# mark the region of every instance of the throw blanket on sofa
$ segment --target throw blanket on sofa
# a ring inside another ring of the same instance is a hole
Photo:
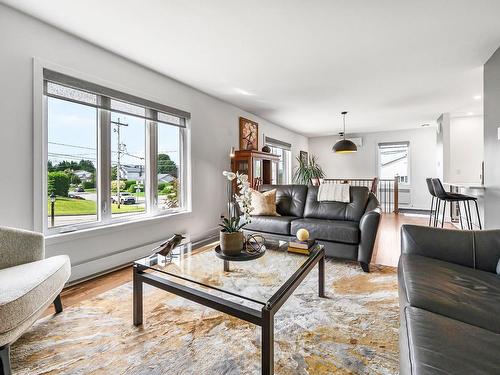
[[[347,184],[342,184],[331,182],[323,182],[319,187],[317,198],[318,202],[325,201],[334,201],[346,203],[350,203],[350,189],[349,191],[350,186]]]

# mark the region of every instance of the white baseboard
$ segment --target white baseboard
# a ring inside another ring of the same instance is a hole
[[[142,246],[109,255],[72,266],[71,275],[68,284],[72,285],[77,283],[109,272],[121,268],[130,264],[135,260],[150,254],[152,249],[160,244],[163,241],[155,241],[157,242],[147,243]],[[205,239],[216,236],[219,231],[219,228],[214,228],[208,231],[189,235],[190,241],[194,243],[199,242]]]

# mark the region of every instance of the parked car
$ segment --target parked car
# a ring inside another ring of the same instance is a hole
[[[68,197],[74,199],[84,200],[86,199],[82,196],[76,193],[72,192],[70,192],[69,194],[68,192]]]
[[[76,187],[74,191],[77,192],[83,192],[85,191],[83,187],[79,186],[77,187]]]
[[[120,204],[135,204],[136,202],[136,198],[129,193],[127,192],[121,192],[120,195]],[[114,196],[111,196],[112,203],[118,203],[118,196],[116,195],[112,195]]]

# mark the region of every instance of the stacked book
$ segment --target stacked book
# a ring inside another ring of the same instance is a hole
[[[317,242],[313,239],[309,239],[305,241],[297,241],[299,240],[289,242],[288,251],[290,252],[302,254],[309,255],[311,250]]]

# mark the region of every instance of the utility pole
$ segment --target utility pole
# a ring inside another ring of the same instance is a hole
[[[121,124],[120,119],[119,117],[117,122],[111,121],[111,123],[115,125],[114,132],[117,133],[117,150],[118,148],[117,155],[117,200],[118,208],[119,210],[121,206],[120,187],[120,179],[121,159],[121,154],[126,151],[125,150],[125,144],[122,144],[121,141],[120,134],[120,130],[121,126],[128,126],[128,124],[122,123]]]

